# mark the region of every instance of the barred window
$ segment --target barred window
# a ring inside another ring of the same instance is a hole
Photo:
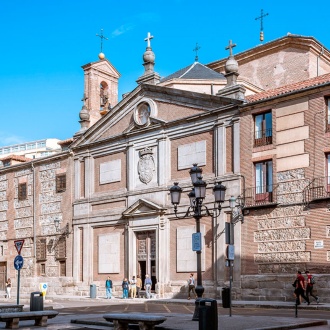
[[[56,246],[55,255],[56,259],[65,259],[66,257],[66,238],[64,237],[60,237],[58,241]]]
[[[25,200],[27,197],[27,183],[20,183],[18,186],[18,199],[21,200]]]
[[[37,241],[36,250],[36,255],[37,261],[43,261],[47,259],[46,246],[46,239],[40,239]]]
[[[46,275],[46,266],[43,262],[41,265],[40,263],[40,275]]]
[[[66,174],[58,174],[60,175],[56,175],[56,191],[57,193],[62,192],[64,192],[66,189]]]
[[[66,276],[66,261],[60,261],[59,267],[61,268],[59,270],[60,276]]]

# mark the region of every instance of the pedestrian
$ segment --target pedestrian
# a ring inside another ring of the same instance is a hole
[[[319,302],[319,297],[314,295],[313,290],[313,286],[315,282],[313,275],[307,270],[306,269],[305,273],[307,277],[306,283],[307,281],[306,291],[306,295],[309,301],[309,296],[312,296],[316,301],[318,305]]]
[[[296,293],[296,305],[300,305],[300,297],[302,297],[310,306],[309,298],[305,296],[305,288],[306,290],[305,284],[305,280],[301,273],[301,271],[297,271],[296,286],[295,295]]]
[[[194,295],[196,299],[197,297],[195,289],[195,280],[193,276],[195,276],[191,273],[189,278],[188,281],[188,300],[190,300],[191,296],[190,298],[190,294],[191,290]]]
[[[6,282],[6,288],[7,298],[10,299],[11,297],[11,280],[9,277]]]
[[[137,274],[136,284],[137,296],[139,299],[139,294],[142,287],[142,281],[139,274],[138,276]]]
[[[123,295],[123,299],[127,299],[128,297],[129,283],[127,279],[128,278],[124,278],[124,279],[122,283]]]
[[[133,276],[131,282],[130,280],[131,290],[131,298],[134,298],[132,299],[136,298],[136,281],[135,276]]]
[[[105,284],[106,290],[106,299],[111,299],[112,297],[112,281],[109,276],[108,277]]]
[[[146,298],[149,299],[150,299],[151,295],[151,291],[152,281],[150,278],[148,274],[146,274],[145,277],[144,285],[145,285]]]

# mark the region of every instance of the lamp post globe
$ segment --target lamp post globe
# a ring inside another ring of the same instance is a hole
[[[197,181],[199,176],[201,176],[202,172],[202,168],[198,167],[197,164],[198,163],[194,163],[192,168],[191,168],[189,172],[191,179],[191,180],[193,184]]]
[[[216,203],[220,203],[220,204],[224,202],[225,198],[226,187],[219,182],[214,186],[213,190],[215,201]]]

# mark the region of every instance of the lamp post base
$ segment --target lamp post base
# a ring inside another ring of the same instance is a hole
[[[204,287],[200,285],[197,285],[195,289],[195,291],[198,297],[195,302],[195,308],[192,320],[195,321],[199,321],[199,312],[200,302],[202,299],[202,298],[204,291]]]

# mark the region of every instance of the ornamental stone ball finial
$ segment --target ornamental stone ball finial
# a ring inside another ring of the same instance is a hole
[[[237,45],[232,43],[232,40],[230,40],[229,43],[229,45],[225,47],[225,50],[229,50],[230,52],[230,54],[227,61],[225,65],[225,72],[227,73],[236,72],[237,74],[238,70],[238,64],[233,55],[232,50]]]

